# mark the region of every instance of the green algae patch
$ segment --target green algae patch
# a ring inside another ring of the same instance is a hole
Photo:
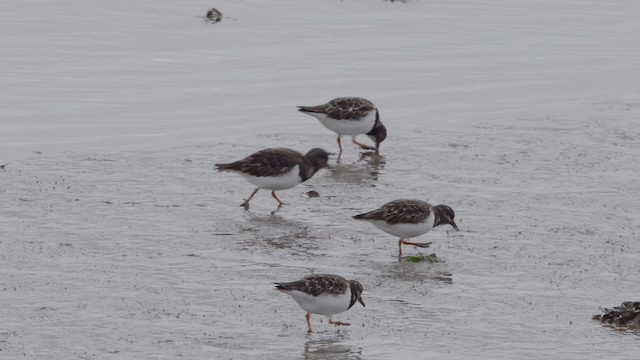
[[[409,256],[406,258],[408,262],[417,263],[424,262],[433,263],[437,263],[443,261],[439,259],[435,253],[431,253],[433,254],[427,255],[420,254],[412,256]]]

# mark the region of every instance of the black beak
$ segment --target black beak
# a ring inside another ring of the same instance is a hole
[[[453,220],[451,220],[449,224],[457,231],[461,231],[459,229]]]
[[[364,302],[361,297],[360,299],[359,297],[358,302],[360,302],[363,307],[366,307]]]

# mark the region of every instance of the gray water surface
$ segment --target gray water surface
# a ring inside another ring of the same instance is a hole
[[[212,4],[160,1],[94,3],[11,2],[0,23],[4,51],[0,60],[9,77],[2,92],[3,118],[0,122],[0,148],[9,163],[0,175],[0,358],[57,359],[284,359],[382,359],[393,358],[482,359],[631,359],[637,356],[640,337],[601,326],[591,316],[624,300],[637,300],[640,269],[640,142],[638,6],[635,2],[532,1],[340,2],[290,0],[267,6],[254,0]],[[314,146],[336,151],[335,135],[294,109],[346,95],[362,95],[376,102],[390,134],[381,149],[381,157],[364,156],[350,144],[340,160],[299,187],[278,194],[288,204],[279,210],[267,191],[257,193],[248,212],[238,206],[254,189],[238,175],[215,173],[213,163],[233,161],[267,147],[286,146],[303,152]],[[452,206],[461,233],[442,226],[418,239],[434,242],[430,249],[406,249],[407,255],[437,253],[442,263],[416,263],[397,260],[397,239],[350,217],[394,199],[409,197]],[[351,327],[333,328],[321,316],[312,316],[315,333],[307,334],[303,311],[288,297],[274,290],[271,282],[294,280],[312,272],[330,272],[361,281],[366,308],[357,305],[335,318],[353,323]],[[211,26],[201,19],[210,4],[224,12],[224,21]],[[321,197],[308,198],[311,189]]]

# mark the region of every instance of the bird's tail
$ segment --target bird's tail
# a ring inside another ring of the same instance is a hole
[[[275,285],[276,290],[283,291],[289,291],[293,289],[289,287],[287,283],[274,283]]]
[[[298,106],[298,110],[301,112],[310,113],[321,113],[323,110],[324,109],[319,106]]]
[[[366,212],[368,213],[364,213],[353,216],[353,219],[360,220],[370,220],[373,213],[374,212]]]
[[[237,171],[237,164],[233,163],[229,163],[225,164],[215,164],[215,169],[221,172],[228,171]]]

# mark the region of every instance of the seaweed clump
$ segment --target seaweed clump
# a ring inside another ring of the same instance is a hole
[[[433,253],[429,255],[417,254],[419,255],[409,256],[407,257],[407,261],[414,263],[426,262],[433,263],[441,262],[441,261],[437,256],[435,253]]]
[[[592,319],[618,328],[632,330],[636,331],[640,330],[640,301],[634,302],[627,301],[629,302],[624,302],[619,306],[611,308],[602,308],[603,314],[594,315]]]

